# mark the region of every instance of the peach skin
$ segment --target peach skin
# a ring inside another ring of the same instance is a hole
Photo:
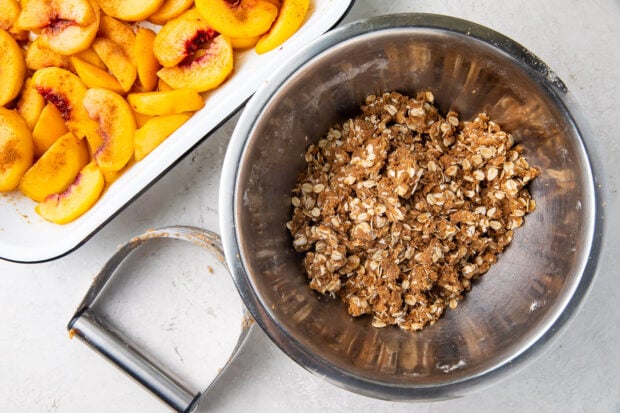
[[[50,195],[47,197],[35,207],[35,211],[42,217],[47,220],[59,224],[64,224],[73,221],[86,212],[95,204],[103,191],[105,185],[103,175],[97,166],[95,162],[91,162],[81,169],[73,183],[63,192]]]
[[[30,130],[24,119],[15,111],[0,107],[0,191],[11,191],[17,187],[21,178],[28,168],[32,165],[33,159],[33,144]]]

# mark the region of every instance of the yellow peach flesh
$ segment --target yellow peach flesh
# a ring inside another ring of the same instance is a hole
[[[309,7],[309,0],[283,0],[283,2],[276,20],[269,31],[260,38],[256,45],[256,52],[262,54],[274,49],[282,44],[296,32],[303,23]]]
[[[131,88],[137,76],[137,71],[136,67],[129,56],[123,51],[122,47],[115,42],[107,38],[96,38],[92,44],[92,48],[106,65],[110,73],[117,79],[124,91],[129,91]]]
[[[40,201],[51,194],[64,191],[74,180],[79,171],[88,161],[88,152],[84,141],[75,137],[72,133],[67,133],[58,139],[26,172],[22,178],[19,187],[20,191],[30,198],[36,201]]]
[[[32,165],[33,159],[33,144],[30,130],[24,119],[15,111],[0,107],[0,191],[11,191],[17,187],[21,178],[28,168]]]
[[[135,47],[135,56],[138,78],[145,91],[151,91],[155,89],[158,80],[157,73],[160,67],[161,67],[154,54],[153,49],[154,40],[156,36],[154,32],[149,29],[141,27],[138,30],[136,34]]]
[[[167,91],[148,92],[140,93],[132,93],[127,96],[127,100],[134,111],[151,116],[176,114],[186,112],[192,112],[201,109],[204,105],[204,100],[196,90],[192,89],[175,89]]]
[[[193,5],[194,1],[192,0],[165,0],[161,7],[153,14],[147,19],[156,24],[163,25],[169,21],[179,16]]]
[[[40,157],[49,148],[50,148],[55,141],[68,132],[68,129],[65,124],[61,114],[53,104],[48,103],[42,111],[32,131],[35,157]]]
[[[74,181],[64,192],[50,195],[47,197],[35,207],[35,211],[46,220],[59,224],[64,224],[74,220],[89,210],[96,202],[100,196],[105,186],[104,178],[102,173],[94,162],[91,162],[81,170]]]
[[[133,154],[134,150],[133,144],[136,127],[134,116],[126,100],[118,94],[106,89],[93,89],[87,91],[83,100],[83,104],[91,119],[98,123],[97,133],[101,138],[101,144],[93,148],[93,156],[99,167],[104,170],[118,171],[125,166]]]
[[[46,104],[45,100],[43,98],[33,86],[32,79],[28,78],[25,82],[20,98],[17,104],[17,111],[24,119],[31,130],[36,123],[42,111]]]
[[[45,100],[54,104],[58,109],[62,115],[68,128],[79,138],[87,137],[93,131],[93,125],[88,116],[82,104],[83,99],[87,89],[85,85],[78,76],[64,69],[49,67],[37,71],[33,74],[32,79],[33,85]]]
[[[137,129],[134,139],[134,144],[135,150],[134,157],[136,161],[140,161],[175,131],[192,116],[189,114],[176,114],[174,115],[167,115],[154,117],[147,121],[141,128]]]
[[[101,2],[101,6],[106,14],[126,21],[137,21],[146,19],[160,8],[163,3],[163,0],[107,0]]]
[[[218,32],[231,37],[252,37],[261,35],[269,30],[278,13],[278,8],[272,4],[268,2],[260,0],[239,0],[234,2],[230,2],[226,0],[195,0],[196,8],[208,25]]]
[[[225,81],[233,69],[233,49],[227,37],[222,35],[218,35],[208,43],[207,49],[198,50],[190,61],[174,67],[164,67],[157,72],[157,75],[172,87],[177,89],[188,88],[197,90],[199,92],[207,91],[215,88]]]
[[[118,93],[124,93],[124,90],[116,78],[104,70],[79,58],[80,57],[71,56],[71,62],[76,72],[80,78],[88,88],[103,88],[111,90]]]
[[[0,49],[2,52],[2,63],[0,66],[0,106],[3,106],[17,97],[21,90],[26,74],[26,66],[23,53],[16,41],[7,31],[0,29]]]

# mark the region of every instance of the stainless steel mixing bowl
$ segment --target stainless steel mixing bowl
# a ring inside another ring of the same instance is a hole
[[[571,111],[566,87],[545,64],[518,44],[493,31],[467,21],[438,15],[408,14],[379,17],[351,24],[332,32],[309,45],[270,78],[247,105],[239,121],[226,154],[220,192],[220,222],[226,256],[243,299],[260,326],[281,349],[302,366],[347,389],[374,397],[396,400],[425,400],[453,397],[494,382],[539,352],[573,315],[591,283],[598,255],[601,229],[595,174],[584,144],[583,127]],[[538,206],[515,235],[513,243],[455,310],[449,311],[434,325],[414,334],[394,328],[372,329],[369,318],[351,319],[341,301],[318,296],[307,287],[300,256],[294,252],[285,224],[291,215],[290,192],[304,164],[304,148],[324,135],[330,126],[356,112],[366,95],[390,89],[411,94],[430,88],[443,113],[453,108],[466,120],[484,110],[523,145],[528,161],[543,171],[530,187]]]

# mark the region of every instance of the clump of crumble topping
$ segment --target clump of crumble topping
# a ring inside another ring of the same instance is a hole
[[[462,122],[454,111],[442,117],[435,106],[433,93],[425,91],[412,98],[395,92],[367,96],[360,115],[335,126],[316,144],[310,145],[306,152],[307,169],[300,175],[292,195],[293,215],[287,226],[293,237],[293,248],[305,254],[304,264],[311,288],[321,293],[340,296],[352,316],[371,314],[373,327],[396,325],[405,330],[419,330],[435,323],[447,307],[454,309],[475,280],[487,271],[513,239],[513,231],[522,225],[524,216],[535,209],[536,204],[525,186],[540,173],[522,157],[522,147],[514,144],[512,136],[481,112],[472,122]]]

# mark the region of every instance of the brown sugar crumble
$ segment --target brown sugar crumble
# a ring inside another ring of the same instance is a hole
[[[522,157],[522,147],[514,144],[512,136],[481,112],[472,122],[462,122],[455,111],[442,117],[435,106],[433,93],[425,91],[412,98],[395,92],[367,96],[360,115],[333,127],[319,142],[308,147],[305,156],[308,168],[301,173],[292,193],[293,214],[287,226],[293,237],[293,246],[299,252],[305,253],[304,264],[311,288],[321,293],[341,297],[352,316],[371,315],[373,327],[396,325],[405,330],[419,330],[435,323],[447,307],[454,309],[475,280],[487,271],[513,239],[513,231],[524,223],[524,216],[535,209],[536,204],[525,186],[540,173]]]

